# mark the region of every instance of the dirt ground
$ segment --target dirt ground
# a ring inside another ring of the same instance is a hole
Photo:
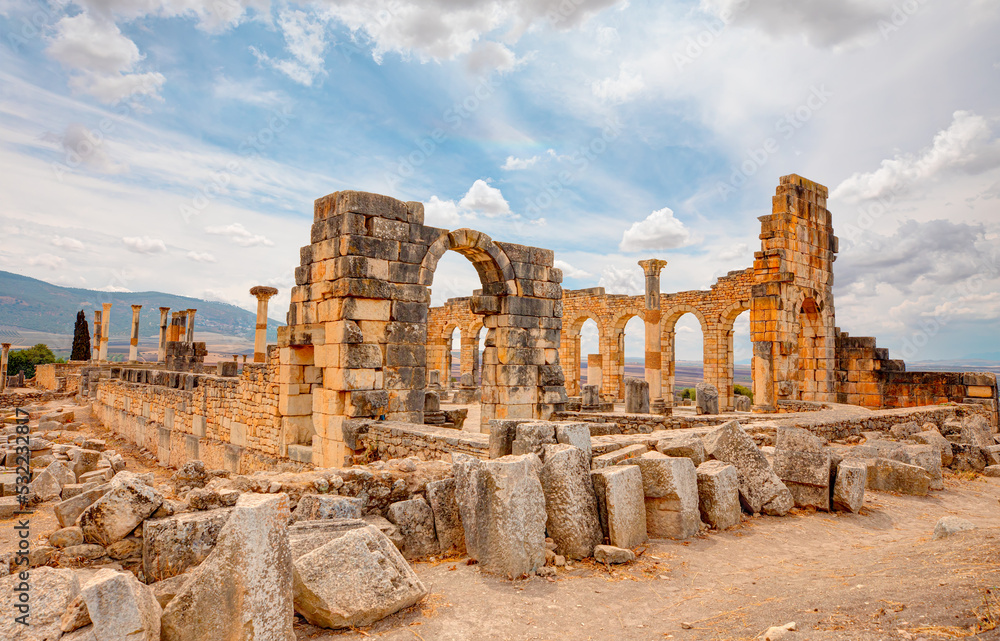
[[[476,640],[614,639],[618,641],[661,639],[693,640],[755,639],[770,626],[796,622],[797,630],[784,638],[800,641],[914,639],[936,640],[971,637],[970,627],[988,620],[1000,625],[1000,478],[960,478],[946,472],[944,490],[923,498],[868,492],[862,514],[797,512],[787,517],[746,517],[739,527],[682,542],[656,540],[635,551],[641,553],[636,564],[607,568],[588,561],[559,569],[555,579],[532,578],[513,582],[484,575],[464,558],[419,562],[413,565],[430,593],[424,602],[363,629],[334,632],[310,626],[297,618],[297,639]],[[129,469],[167,478],[171,472],[88,418],[83,432],[103,438],[128,459]],[[935,522],[948,514],[971,520],[978,529],[937,541],[931,540]],[[39,540],[58,527],[48,503],[31,518],[32,534]],[[14,548],[13,521],[0,521],[0,554]],[[973,637],[1000,640],[1000,628]]]

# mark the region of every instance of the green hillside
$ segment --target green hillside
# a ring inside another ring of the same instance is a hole
[[[143,306],[140,317],[140,337],[155,337],[159,335],[160,306],[170,307],[172,312],[190,308],[198,310],[195,319],[196,330],[210,332],[253,340],[256,320],[255,314],[230,304],[156,292],[107,292],[61,287],[39,280],[0,270],[0,325],[56,334],[72,334],[77,312],[84,309],[92,333],[93,311],[108,302],[112,303],[110,337],[125,337],[129,336],[132,314],[130,305],[139,304]],[[285,323],[270,319],[268,334],[269,342],[276,341],[276,327]]]

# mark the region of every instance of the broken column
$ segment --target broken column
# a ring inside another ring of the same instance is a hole
[[[783,516],[795,505],[791,493],[778,476],[773,471],[767,459],[737,421],[730,421],[707,434],[703,439],[706,453],[709,457],[734,465],[738,471],[740,501],[746,510],[753,514],[762,512],[774,516]]]
[[[196,309],[189,309],[185,311],[187,315],[186,320],[186,336],[185,341],[189,343],[194,343],[194,322]]]
[[[641,413],[645,414],[650,412],[650,390],[649,381],[631,377],[625,379],[625,413]]]
[[[139,323],[139,316],[142,305],[132,305],[132,318],[130,338],[129,362],[138,362],[138,345]]]
[[[820,439],[805,429],[792,427],[778,427],[776,437],[774,470],[792,494],[796,507],[814,507],[818,509],[829,511],[830,501],[831,455]]]
[[[597,409],[600,405],[599,387],[595,385],[583,385],[581,392],[581,404],[583,409]]]
[[[166,358],[166,350],[167,334],[169,322],[168,316],[170,308],[168,307],[160,307],[159,309],[161,314],[160,323],[160,329],[157,362],[164,362]]]
[[[645,330],[645,380],[649,385],[650,406],[653,413],[662,414],[666,405],[662,393],[661,360],[660,297],[660,272],[667,265],[666,261],[658,259],[648,259],[637,262],[643,269],[645,276],[645,312],[644,316]]]
[[[649,537],[682,540],[697,535],[700,523],[699,498],[696,469],[691,459],[666,456],[658,452],[648,452],[640,456],[622,461],[619,465],[634,465],[640,469],[644,494],[646,529]]]
[[[696,386],[696,413],[699,415],[715,415],[719,414],[719,390],[713,385],[705,383],[698,383]]]
[[[7,367],[9,352],[12,343],[2,343],[0,346],[0,392],[5,391],[7,380]]]
[[[250,289],[250,294],[256,297],[258,302],[257,309],[254,349],[254,362],[262,364],[265,360],[267,327],[268,317],[268,300],[279,292],[276,288],[264,286],[256,286]]]
[[[94,310],[94,332],[92,344],[92,360],[96,362],[99,361],[100,355],[101,320],[102,314],[100,310]]]
[[[599,393],[602,383],[602,358],[601,354],[589,354],[587,361],[588,366],[587,373],[587,381],[588,385],[596,387]]]
[[[648,540],[642,477],[638,467],[629,465],[608,467],[592,471],[591,475],[598,504],[599,516],[603,532],[612,546],[628,549],[638,546]]]
[[[547,532],[557,545],[556,553],[575,559],[591,557],[595,546],[603,542],[597,503],[590,475],[590,458],[580,449],[569,444],[544,445],[545,462],[541,469],[539,477],[544,495],[547,518]]]
[[[100,344],[99,361],[103,362],[107,362],[107,354],[109,334],[110,310],[113,304],[109,303],[103,303],[102,306],[103,309],[101,317],[101,329]]]

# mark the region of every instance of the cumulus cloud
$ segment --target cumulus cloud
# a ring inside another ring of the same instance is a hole
[[[930,146],[915,154],[898,154],[891,159],[883,160],[878,170],[867,173],[855,173],[837,186],[831,194],[831,198],[842,199],[853,203],[899,195],[912,191],[917,185],[939,180],[953,173],[977,174],[1000,166],[1000,141],[990,120],[969,111],[956,111],[948,128],[937,133]]]
[[[186,255],[189,260],[202,263],[213,263],[217,262],[215,256],[207,252],[198,252],[191,250]]]
[[[861,237],[857,243],[844,251],[841,259],[837,263],[837,286],[842,289],[853,288],[858,292],[875,295],[879,285],[888,285],[904,293],[927,291],[936,287],[950,287],[973,277],[987,276],[994,278],[999,276],[1000,257],[994,244],[985,240],[984,226],[938,220],[922,223],[912,220],[904,222],[891,236],[870,232]]]
[[[616,294],[637,295],[643,291],[640,285],[637,270],[631,270],[623,269],[610,265],[602,270],[598,285],[605,288],[606,292],[610,294]]]
[[[645,83],[641,74],[630,71],[622,67],[617,77],[609,77],[592,83],[592,91],[594,95],[602,100],[615,104],[620,104],[630,101],[640,93],[645,87]]]
[[[465,59],[467,68],[474,73],[479,74],[488,73],[492,71],[507,72],[521,65],[525,60],[518,59],[514,52],[504,45],[493,41],[484,41],[467,54]]]
[[[227,226],[219,226],[207,227],[205,230],[207,234],[226,236],[234,243],[243,247],[264,246],[273,246],[274,242],[262,235],[253,234],[240,223],[234,223]]]
[[[732,260],[737,258],[746,257],[752,254],[749,247],[746,243],[738,243],[724,249],[718,253],[718,259],[725,261]]]
[[[814,46],[826,48],[841,45],[875,40],[879,34],[880,21],[891,21],[893,12],[896,7],[896,0],[843,0],[836,2],[825,0],[701,0],[701,7],[724,21],[751,26],[773,37],[801,37]]]
[[[52,245],[60,248],[72,251],[82,251],[85,247],[83,243],[76,239],[58,236],[54,236],[51,242]]]
[[[323,73],[324,65],[324,53],[327,47],[326,31],[328,19],[325,14],[312,14],[299,10],[287,10],[279,13],[278,22],[286,43],[286,49],[293,56],[289,59],[274,59],[252,46],[251,52],[264,64],[271,66],[296,82],[305,86],[311,86],[317,76]]]
[[[474,213],[478,213],[490,218],[505,216],[512,214],[509,204],[503,196],[500,189],[490,186],[485,180],[477,179],[469,190],[458,203],[459,207]]]
[[[669,208],[663,208],[653,212],[643,220],[635,223],[627,230],[623,234],[619,247],[622,251],[633,252],[651,250],[665,250],[681,247],[689,243],[691,236],[689,231],[680,220],[674,217],[673,211]]]
[[[226,0],[222,2],[211,0],[186,0],[182,2],[166,2],[155,0],[74,0],[74,3],[105,19],[121,18],[127,21],[145,16],[172,17],[196,17],[200,29],[213,33],[221,32],[240,23],[248,10],[252,8],[259,12],[265,12],[269,6],[268,0]]]
[[[158,98],[160,89],[165,81],[164,75],[154,72],[141,73],[137,69],[143,58],[134,42],[122,34],[117,25],[109,20],[92,17],[87,11],[73,16],[64,16],[55,26],[55,35],[50,39],[46,51],[49,56],[61,64],[72,73],[69,84],[75,91],[93,96],[105,104],[113,104],[127,98],[134,101],[142,97]]]
[[[135,253],[148,254],[152,254],[165,252],[167,248],[163,240],[150,238],[146,235],[141,237],[123,237],[122,240],[127,249]]]
[[[95,133],[81,123],[70,123],[62,134],[49,133],[43,136],[44,140],[57,143],[61,148],[64,154],[65,165],[72,168],[83,166],[98,172],[106,174],[116,174],[125,172],[128,168],[127,164],[116,162],[110,156],[106,147],[106,139],[103,134]]]
[[[45,267],[52,270],[62,269],[66,265],[66,261],[61,257],[46,253],[32,256],[24,260],[27,265]]]
[[[576,267],[563,260],[554,260],[554,267],[561,269],[565,276],[571,278],[585,278],[591,276],[590,273]]]
[[[502,170],[509,171],[514,171],[527,169],[535,165],[541,160],[541,156],[537,155],[529,158],[517,158],[513,156],[508,156],[505,162],[501,167]]]
[[[431,226],[451,229],[457,226],[461,220],[461,216],[459,212],[458,206],[454,201],[448,200],[441,200],[435,194],[428,202],[424,203],[425,215],[425,223]]]

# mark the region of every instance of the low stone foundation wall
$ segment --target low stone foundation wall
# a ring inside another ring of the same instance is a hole
[[[988,412],[979,405],[946,405],[927,407],[880,410],[867,414],[849,414],[835,410],[821,413],[801,415],[789,418],[777,418],[765,421],[757,421],[750,424],[750,430],[772,430],[780,426],[797,427],[803,428],[830,441],[842,441],[853,436],[861,436],[863,432],[887,432],[895,425],[914,421],[919,425],[929,422],[934,424],[943,431],[944,423],[951,419],[961,419],[967,415],[978,413],[988,417]]]
[[[451,462],[451,453],[463,453],[482,459],[487,459],[489,450],[489,435],[480,433],[430,426],[396,422],[368,422],[367,432],[358,434],[358,446],[366,449],[372,458],[383,460],[415,456],[423,460],[438,460]]]
[[[81,375],[83,368],[92,366],[89,361],[72,361],[65,363],[57,363],[45,364],[36,366],[36,373],[33,385],[44,390],[77,393],[80,387]]]
[[[4,409],[22,407],[34,404],[40,403],[67,396],[65,393],[53,392],[46,391],[42,392],[14,392],[6,391],[0,394],[0,408]]]

